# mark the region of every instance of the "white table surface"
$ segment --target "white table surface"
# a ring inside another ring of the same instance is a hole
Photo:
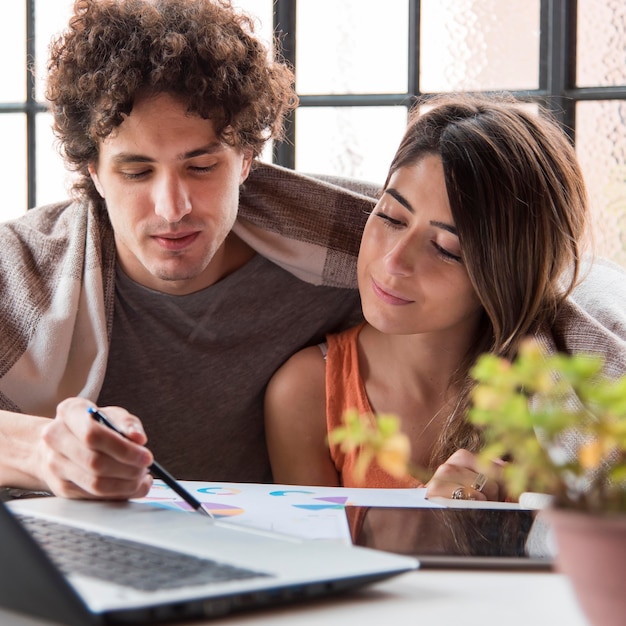
[[[204,621],[183,622],[189,626],[203,624],[215,626],[263,625],[270,626],[352,626],[386,626],[411,624],[429,626],[590,626],[580,610],[568,580],[560,574],[545,572],[534,572],[445,570],[422,570],[405,574],[350,594],[327,599],[245,613],[237,613],[223,618]],[[5,626],[41,626],[43,622],[0,611],[0,625]]]
[[[370,625],[384,626],[411,624],[445,626],[589,626],[578,606],[568,580],[559,574],[538,572],[531,572],[422,570],[410,573],[370,587],[358,593],[335,599],[216,620],[214,624],[234,626],[239,624],[317,626],[326,625],[357,626]]]

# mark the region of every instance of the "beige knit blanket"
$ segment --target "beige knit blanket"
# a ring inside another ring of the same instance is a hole
[[[0,225],[0,408],[45,416],[54,416],[57,403],[67,397],[79,395],[96,401],[106,369],[114,303],[115,250],[110,225],[101,208],[67,202],[29,211],[25,217]],[[339,179],[308,177],[280,167],[259,164],[242,190],[236,233],[260,253],[302,279],[315,284],[356,287],[356,263],[361,231],[377,192],[375,186]],[[547,350],[591,351],[609,354],[608,372],[615,375],[626,371],[626,273],[617,266],[598,262],[573,299],[564,307],[554,330],[541,338]]]

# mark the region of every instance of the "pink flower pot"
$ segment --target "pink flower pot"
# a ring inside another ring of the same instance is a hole
[[[603,515],[563,509],[554,509],[549,512],[549,520],[554,531],[558,550],[556,568],[570,579],[581,607],[593,626],[624,626],[626,622],[626,514],[611,514]]]

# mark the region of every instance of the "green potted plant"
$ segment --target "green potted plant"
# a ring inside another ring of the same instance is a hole
[[[477,383],[473,390],[469,420],[481,427],[485,444],[479,456],[484,460],[511,456],[513,461],[505,466],[503,473],[504,482],[511,496],[518,497],[523,491],[536,491],[553,495],[555,507],[600,514],[626,513],[626,376],[613,380],[602,375],[603,359],[594,356],[557,354],[545,356],[536,342],[529,341],[521,345],[518,357],[513,363],[490,354],[482,355],[470,373]]]
[[[603,376],[603,358],[586,355],[544,354],[538,344],[531,340],[522,344],[514,362],[489,354],[482,355],[470,372],[475,382],[468,419],[481,428],[484,445],[479,456],[487,467],[494,458],[511,458],[503,469],[502,480],[510,496],[515,499],[525,492],[539,492],[553,497],[546,514],[553,528],[558,548],[557,567],[569,577],[582,607],[594,626],[611,626],[624,623],[626,612],[626,402],[626,376],[614,380]],[[333,431],[330,438],[346,447],[359,447],[361,472],[374,459],[391,474],[401,476],[406,473],[420,475],[420,469],[409,467],[410,452],[408,440],[399,429],[399,421],[390,415],[379,415],[374,428],[353,412],[346,414],[343,428]]]
[[[602,375],[603,358],[586,355],[543,354],[538,344],[529,341],[521,346],[518,357],[513,363],[489,354],[481,356],[471,373],[476,382],[473,392],[469,419],[481,427],[485,445],[479,456],[485,461],[510,455],[511,461],[503,469],[503,481],[511,496],[517,497],[527,490],[550,494],[553,498],[548,514],[557,542],[557,567],[569,577],[582,607],[594,626],[622,625],[626,611],[626,434],[626,376],[613,380]]]

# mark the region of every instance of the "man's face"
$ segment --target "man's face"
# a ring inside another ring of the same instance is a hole
[[[176,295],[188,294],[209,286],[240,265],[241,245],[230,245],[231,238],[227,239],[235,220],[238,208],[239,188],[249,174],[251,155],[224,143],[216,136],[212,121],[187,113],[185,104],[168,94],[137,99],[131,112],[114,132],[100,143],[98,162],[90,165],[90,173],[98,191],[105,201],[115,235],[118,259],[124,272],[134,281],[155,290]]]

